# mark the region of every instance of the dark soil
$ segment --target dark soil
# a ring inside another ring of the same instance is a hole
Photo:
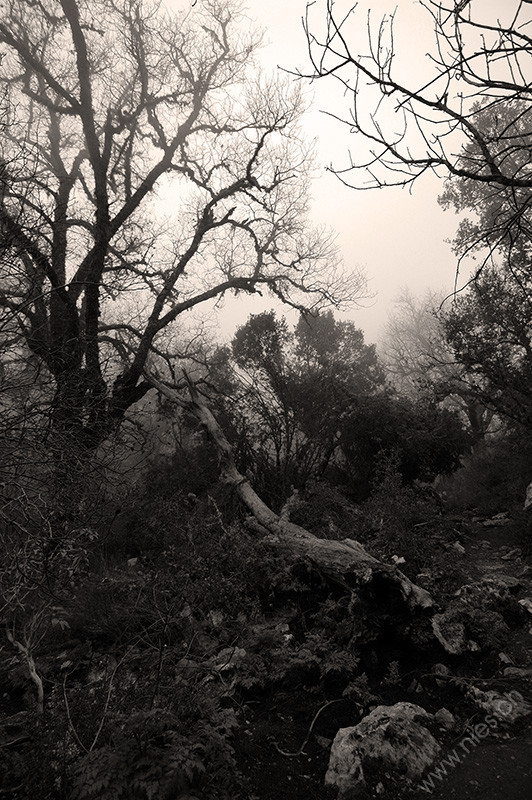
[[[515,735],[507,740],[498,739],[481,744],[468,755],[464,755],[461,763],[455,767],[447,768],[447,774],[442,776],[441,781],[434,779],[435,789],[430,792],[420,789],[405,795],[403,800],[414,800],[428,795],[438,800],[471,800],[478,798],[484,800],[530,800],[532,796],[532,725]]]

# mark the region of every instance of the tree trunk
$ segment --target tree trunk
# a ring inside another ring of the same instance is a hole
[[[384,564],[369,554],[359,542],[348,538],[342,541],[321,539],[300,526],[296,525],[274,513],[259,497],[249,482],[236,468],[231,446],[214,416],[193,385],[189,381],[190,401],[186,401],[176,392],[149,375],[148,381],[166,397],[194,415],[205,429],[217,449],[219,456],[222,480],[233,489],[261,528],[266,529],[280,545],[285,545],[294,553],[308,560],[325,578],[350,590],[364,586],[379,585],[382,591],[396,592],[411,610],[432,608],[433,602],[429,593],[412,582],[394,566]]]

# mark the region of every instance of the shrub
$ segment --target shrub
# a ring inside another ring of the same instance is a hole
[[[361,523],[365,530],[364,540],[371,545],[371,550],[388,562],[392,556],[404,557],[406,561],[405,571],[416,573],[430,562],[432,546],[429,534],[437,524],[440,511],[437,501],[433,494],[426,489],[405,485],[399,469],[397,456],[393,455],[381,460],[377,473],[376,485],[370,497],[361,506]]]
[[[532,440],[530,436],[513,434],[498,440],[479,444],[472,454],[463,459],[463,466],[454,475],[441,479],[439,488],[444,494],[448,507],[459,511],[474,510],[481,514],[490,515],[515,506],[522,507],[524,500],[526,488],[532,477]]]

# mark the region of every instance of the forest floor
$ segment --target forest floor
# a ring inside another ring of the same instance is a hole
[[[359,719],[349,700],[324,707],[309,736],[309,728],[320,703],[316,700],[295,691],[250,705],[246,726],[241,732],[237,749],[241,769],[250,788],[250,800],[321,800],[336,797],[337,792],[324,787],[331,742],[338,728],[356,724]],[[436,781],[433,789],[396,785],[391,793],[380,786],[377,793],[369,791],[363,797],[402,798],[412,800],[429,795],[442,800],[481,798],[485,800],[530,800],[532,796],[532,722],[527,717],[510,728],[500,728],[480,743],[467,755],[462,756],[458,765],[451,765]],[[527,518],[519,514],[503,523],[491,525],[489,520],[462,515],[456,518],[457,539],[462,548],[455,548],[457,569],[465,584],[491,577],[519,581],[516,597],[532,597],[532,539]],[[460,673],[485,690],[492,689],[502,692],[517,691],[528,701],[532,701],[532,617],[530,623],[513,630],[499,653],[493,653],[482,663],[473,657],[468,665],[461,665]],[[442,691],[441,704],[457,715],[458,727],[442,745],[442,759],[466,736],[465,727],[482,721],[482,712],[475,718],[464,719],[463,709],[454,707],[455,697]],[[383,687],[384,702],[391,704],[403,700],[425,706],[434,704],[434,697],[424,697],[422,683],[414,681],[405,692],[404,682],[394,687]],[[528,677],[504,674],[510,668],[531,669]]]
[[[366,768],[367,790],[358,800],[418,800],[428,794],[439,799],[532,800],[532,716],[525,716],[510,727],[502,722],[454,763],[445,762],[471,729],[487,717],[471,698],[474,691],[517,692],[532,705],[532,615],[517,603],[532,596],[532,522],[520,509],[504,517],[482,518],[469,514],[423,514],[408,526],[395,523],[394,537],[365,524],[341,525],[385,563],[404,556],[403,572],[430,592],[442,614],[451,607],[473,615],[465,626],[468,639],[481,643],[475,651],[468,647],[454,655],[436,640],[426,611],[413,612],[383,585],[356,596],[324,581],[305,562],[286,559],[241,531],[220,529],[218,518],[196,538],[183,538],[182,549],[166,550],[152,560],[134,557],[89,575],[45,641],[36,661],[45,678],[46,706],[39,723],[30,711],[35,695],[24,668],[12,653],[5,666],[5,689],[0,701],[0,749],[6,761],[0,765],[0,794],[11,800],[26,800],[37,795],[45,800],[114,800],[119,797],[184,798],[191,800],[334,800],[338,791],[323,786],[333,740],[339,729],[356,725],[376,706],[408,701],[433,714],[444,707],[454,715],[454,729],[436,735],[442,747],[440,769],[429,789]],[[190,781],[179,791],[161,793],[158,772],[149,783],[151,773],[174,747],[174,727],[178,753],[188,755],[183,743],[194,742],[198,753],[215,753],[205,770],[191,760]],[[148,755],[142,792],[131,793],[131,778],[114,768],[118,741],[127,769],[138,764],[137,738]],[[157,706],[145,702],[155,682],[161,689]],[[65,765],[65,783],[57,782],[55,762]],[[93,751],[74,747],[78,741],[99,742]],[[65,741],[64,763],[55,756]],[[72,775],[82,774],[72,791]],[[85,772],[74,772],[80,762]]]

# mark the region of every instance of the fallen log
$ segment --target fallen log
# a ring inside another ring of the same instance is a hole
[[[416,585],[395,566],[385,564],[369,554],[361,544],[354,539],[334,540],[321,539],[305,529],[274,513],[257,494],[247,478],[238,471],[234,459],[232,448],[219,424],[207,404],[191,381],[187,380],[190,399],[185,399],[177,392],[150,375],[146,375],[147,380],[165,397],[193,415],[204,428],[216,448],[219,458],[221,480],[232,489],[251,513],[258,526],[267,531],[279,545],[287,546],[293,553],[307,560],[327,579],[352,591],[378,583],[389,591],[395,591],[411,610],[428,609],[434,607],[431,595],[424,589]]]

